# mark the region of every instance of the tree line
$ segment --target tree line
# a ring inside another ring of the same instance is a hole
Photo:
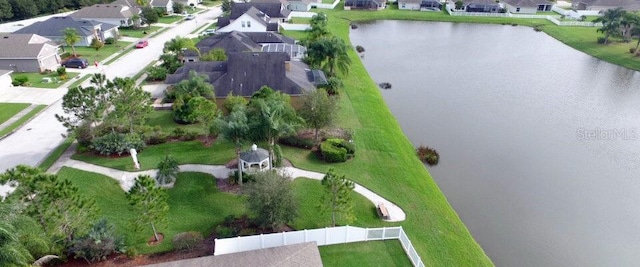
[[[11,20],[13,21],[32,18],[40,15],[53,14],[78,9],[95,4],[105,4],[112,1],[106,0],[40,0],[36,1],[30,0],[0,0],[0,21]]]

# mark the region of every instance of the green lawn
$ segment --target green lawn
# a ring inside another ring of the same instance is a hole
[[[161,23],[170,24],[179,21],[183,19],[183,17],[178,15],[174,15],[170,16],[164,16],[158,19],[158,22]]]
[[[147,124],[153,126],[161,126],[162,130],[168,133],[173,132],[175,128],[181,128],[186,131],[194,131],[200,134],[204,134],[203,129],[199,124],[193,124],[185,125],[176,123],[173,119],[172,111],[168,110],[156,110],[151,113],[147,119]]]
[[[300,213],[291,226],[296,229],[313,229],[326,227],[331,225],[331,213],[321,214],[319,211],[318,206],[321,200],[324,190],[319,180],[315,180],[304,178],[298,178],[294,180],[293,184],[299,204]],[[377,216],[375,205],[363,196],[353,191],[351,194],[353,201],[353,213],[355,220],[347,224],[352,226],[367,227],[376,227],[389,226],[390,224],[383,221]],[[348,225],[342,220],[338,220],[337,225]]]
[[[394,267],[412,266],[411,262],[402,247],[400,241],[396,240],[387,240],[383,241],[371,241],[343,244],[324,246],[318,246],[324,267],[344,267],[379,266]]]
[[[44,105],[38,105],[33,109],[16,121],[7,127],[3,129],[0,129],[0,137],[2,137],[10,133],[24,124],[48,106]]]
[[[40,169],[46,172],[60,157],[71,145],[75,139],[74,137],[68,137],[64,139],[64,140],[58,147],[49,153],[49,154],[38,166]]]
[[[20,76],[27,76],[29,79],[29,86],[32,87],[52,89],[60,87],[63,84],[69,79],[76,77],[79,73],[67,72],[66,77],[67,80],[61,80],[60,76],[55,72],[49,73],[14,73],[10,74],[12,78]],[[48,82],[43,82],[43,78],[50,78],[52,82],[46,83]]]
[[[201,4],[206,6],[210,6],[209,7],[221,4],[222,1],[218,0],[204,0]]]
[[[122,36],[138,38],[142,38],[163,27],[155,26],[151,26],[149,27],[142,27],[137,29],[129,28],[120,28],[119,31]],[[117,42],[120,43],[121,41]]]
[[[151,227],[140,233],[133,233],[132,220],[137,215],[132,212],[125,197],[125,193],[114,179],[99,174],[63,167],[58,174],[60,178],[69,180],[80,189],[79,191],[87,197],[95,200],[100,210],[100,215],[116,225],[119,232],[125,235],[126,244],[137,248],[140,253],[152,253],[172,250],[171,238],[178,233],[188,231],[200,231],[205,237],[212,233],[214,225],[219,224],[227,215],[239,215],[245,213],[243,197],[218,191],[213,177],[207,174],[199,173],[180,173],[173,189],[168,189],[170,210],[166,226],[159,226],[157,230],[165,235],[165,241],[158,246],[150,247],[146,245],[146,240],[152,236]]]
[[[106,45],[97,51],[90,47],[76,47],[76,51],[79,57],[88,59],[90,65],[92,65],[94,61],[102,62],[106,58],[112,55],[117,52],[123,52],[126,48],[132,42],[118,41],[116,44]],[[71,47],[65,46],[64,45],[63,50],[70,52],[72,51]]]
[[[326,4],[334,4],[332,3],[336,0],[322,0],[321,3]]]
[[[0,124],[3,123],[21,111],[30,106],[30,104],[26,103],[0,103]]]
[[[289,20],[289,23],[294,24],[310,24],[310,18],[298,17],[294,17]]]

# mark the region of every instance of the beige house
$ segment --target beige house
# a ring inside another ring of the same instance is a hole
[[[20,34],[0,33],[0,69],[11,70],[15,72],[43,72],[47,70],[55,71],[60,66],[61,60],[59,54],[59,45],[47,38],[34,34]]]

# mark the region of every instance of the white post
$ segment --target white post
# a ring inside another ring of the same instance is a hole
[[[348,239],[349,235],[348,236],[349,232],[349,227],[348,225],[345,227],[346,231],[345,238],[345,242],[343,243],[348,243]]]
[[[307,229],[304,229],[304,241],[307,242],[308,242]]]
[[[263,234],[260,234],[261,248],[264,248],[264,241]]]
[[[386,227],[383,227],[382,230],[383,230],[382,233],[382,240],[385,240],[385,237]]]
[[[136,149],[132,148],[130,150],[130,154],[132,158],[134,165],[135,169],[140,169],[140,165],[137,158],[137,153]]]
[[[325,227],[325,245],[329,244],[328,243],[328,229],[329,228]]]
[[[282,239],[283,245],[287,245],[285,232],[283,230],[282,235]]]

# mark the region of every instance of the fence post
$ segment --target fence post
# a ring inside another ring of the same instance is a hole
[[[349,227],[348,225],[344,228],[346,229],[345,236],[345,242],[343,243],[348,243],[349,231]]]
[[[263,234],[260,234],[261,248],[264,248],[264,238]]]
[[[283,245],[287,245],[285,232],[283,230],[282,235],[282,239]]]
[[[328,243],[328,229],[329,228],[325,227],[325,245],[329,244]]]
[[[369,241],[368,235],[369,233],[369,228],[365,228],[366,232],[365,237],[365,241]]]
[[[385,240],[386,238],[386,233],[385,235],[386,231],[386,227],[383,227],[382,230],[383,230],[382,233],[382,240]]]
[[[304,242],[308,242],[307,229],[304,229]]]

